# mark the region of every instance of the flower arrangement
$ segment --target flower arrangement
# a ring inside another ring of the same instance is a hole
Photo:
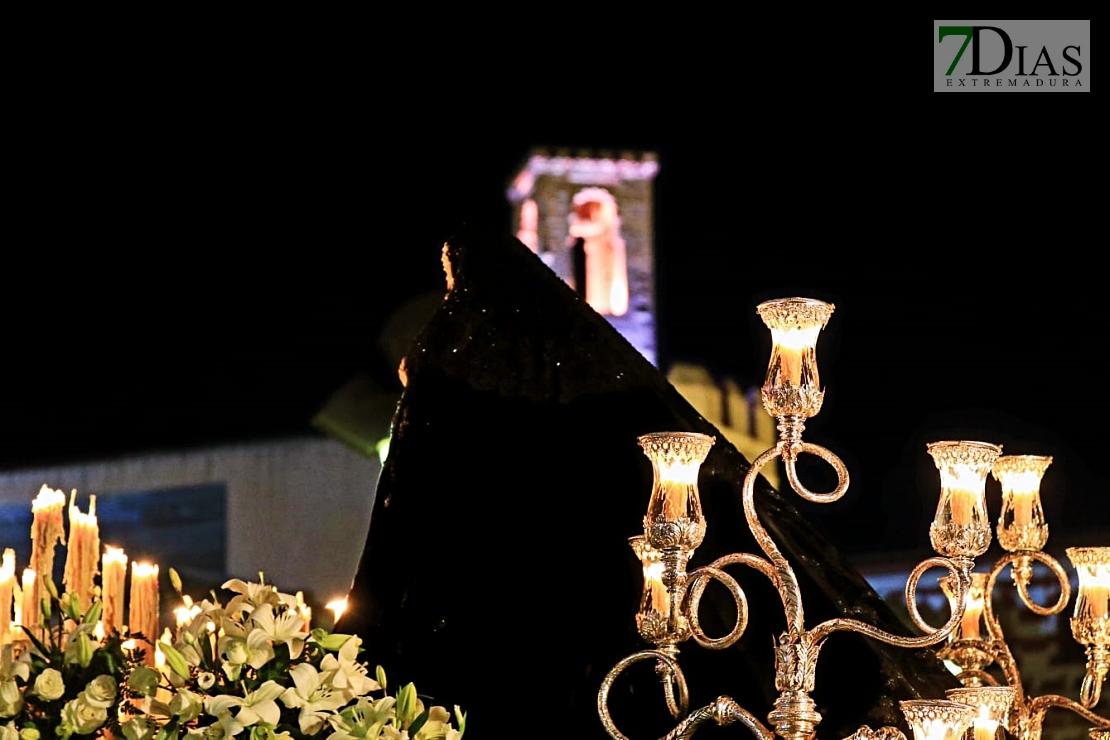
[[[96,633],[101,610],[99,600],[82,616],[77,600],[67,592],[60,596],[50,578],[43,578],[46,593],[42,598],[42,619],[34,629],[24,631],[24,637],[3,646],[0,656],[0,740],[66,740],[72,736],[94,736],[106,730],[119,729],[118,708],[123,697],[121,687],[133,670],[144,659],[141,651],[127,650],[118,632],[102,639]]]
[[[121,729],[127,740],[164,740],[188,737],[219,738],[241,737],[253,740],[297,739],[317,737],[334,740],[462,740],[467,716],[456,705],[453,718],[442,706],[426,707],[411,683],[399,689],[394,696],[386,695],[386,674],[379,666],[371,678],[367,665],[359,661],[360,639],[353,635],[331,634],[320,628],[307,631],[308,624],[297,598],[280,592],[261,578],[258,584],[232,579],[222,587],[235,594],[224,606],[213,596],[198,603],[183,594],[184,607],[178,610],[180,624],[174,636],[167,629],[158,645],[165,662],[161,670],[139,665],[129,674],[128,689],[141,699],[131,702]],[[170,576],[180,595],[180,581],[171,569]]]
[[[170,580],[185,605],[177,610],[178,629],[158,636],[158,566],[132,562],[128,625],[123,624],[124,581],[128,559],[120,548],[108,547],[101,557],[94,496],[85,514],[76,507],[76,490],[70,495],[68,543],[64,523],[64,495],[44,485],[32,505],[32,556],[20,588],[15,578],[15,550],[6,548],[0,561],[0,740],[67,740],[91,736],[117,740],[172,740],[182,738],[265,740],[462,740],[467,717],[456,705],[453,716],[440,706],[427,707],[410,682],[389,696],[384,671],[378,666],[372,679],[367,664],[359,661],[360,638],[310,628],[309,611],[300,599],[280,592],[271,585],[232,579],[222,586],[234,594],[225,606],[215,596],[197,603],[183,593],[180,578],[171,567]],[[60,544],[69,550],[61,596],[51,578],[55,547]],[[100,585],[94,582],[100,560]]]

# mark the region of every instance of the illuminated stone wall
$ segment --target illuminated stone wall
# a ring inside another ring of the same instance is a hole
[[[744,391],[730,378],[718,383],[704,367],[677,362],[668,370],[667,379],[690,404],[708,421],[712,424],[749,460],[753,460],[776,443],[778,438],[774,420],[764,411],[757,390]],[[762,473],[771,485],[778,488],[780,480],[777,464],[763,469]]]
[[[380,465],[376,457],[362,456],[336,440],[306,437],[157,454],[128,456],[114,459],[0,473],[0,504],[27,507],[44,483],[67,492],[76,488],[81,501],[91,494],[142,492],[221,483],[227,490],[226,555],[228,575],[254,581],[262,570],[267,580],[285,591],[306,590],[324,601],[342,595],[350,586],[368,527]],[[186,563],[161,563],[164,574],[169,567],[186,568]],[[128,542],[110,542],[127,550]]]

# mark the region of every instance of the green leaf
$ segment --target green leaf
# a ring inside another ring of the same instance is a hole
[[[185,659],[180,652],[176,650],[173,646],[164,641],[159,641],[158,645],[160,648],[167,663],[173,671],[183,678],[188,679],[190,675],[189,667]]]
[[[416,717],[408,727],[409,737],[414,737],[418,731],[422,728],[427,721],[429,716],[429,710],[426,710]]]
[[[22,625],[22,628],[30,641],[42,655],[50,655],[51,651],[34,635],[28,627]]]
[[[206,634],[199,642],[202,655],[203,665],[207,667],[211,667],[215,665],[215,660],[212,642]]]

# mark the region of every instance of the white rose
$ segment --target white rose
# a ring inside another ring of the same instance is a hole
[[[62,716],[64,724],[72,728],[75,734],[89,734],[100,727],[107,719],[107,708],[90,705],[85,697],[85,691],[77,698],[67,703],[63,708]]]
[[[23,706],[23,698],[22,691],[16,683],[15,679],[11,678],[0,682],[0,718],[6,718],[13,717],[20,712]]]
[[[171,712],[180,719],[182,725],[186,724],[200,715],[203,708],[203,701],[201,696],[186,689],[181,689],[175,695],[171,701],[169,707]]]
[[[224,652],[228,662],[234,665],[241,665],[247,662],[249,655],[246,642],[241,639],[231,639],[228,643]]]
[[[132,719],[121,725],[124,736],[126,740],[149,740],[154,735],[155,725],[149,720],[141,717]]]
[[[34,683],[34,693],[46,701],[53,701],[58,699],[65,693],[65,688],[64,681],[60,672],[52,668],[47,668],[37,677]]]
[[[87,702],[94,707],[106,709],[112,706],[117,694],[117,683],[111,675],[101,675],[88,683],[83,693]]]
[[[0,740],[19,740],[19,731],[14,728],[14,723],[9,722],[8,724],[0,727]]]

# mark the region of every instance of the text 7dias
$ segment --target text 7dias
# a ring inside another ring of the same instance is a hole
[[[1013,45],[1007,33],[1000,28],[983,26],[940,26],[938,43],[948,36],[967,36],[945,76],[951,75],[969,42],[973,42],[973,68],[969,75],[994,75],[1003,71],[1011,64]],[[980,70],[979,43],[979,33],[984,30],[995,31],[1004,42],[1005,50],[1003,62],[996,70],[985,72]],[[1046,46],[1042,49],[1031,74],[1037,76],[1036,69],[1043,64],[1048,66],[1050,71],[1049,76],[1058,76]],[[1082,54],[1079,46],[1065,46],[1061,53],[1066,60],[1076,66],[1076,72],[1070,73],[1064,69],[1064,76],[1078,76],[1082,70],[1081,62],[1067,54],[1068,49],[1074,49],[1077,56]],[[1024,65],[1024,52],[1027,46],[1018,46],[1019,54],[1019,75],[1025,76]]]

